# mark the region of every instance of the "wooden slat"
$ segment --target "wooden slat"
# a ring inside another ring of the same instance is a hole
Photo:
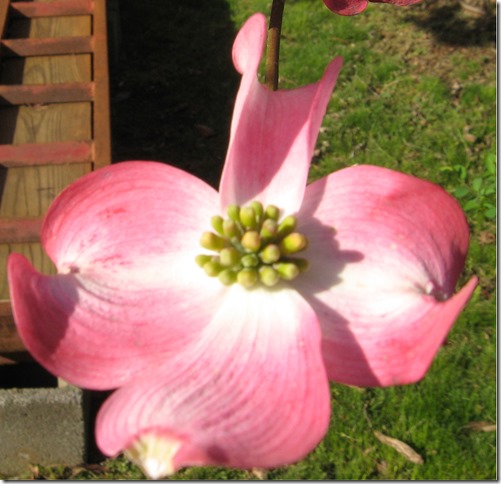
[[[0,56],[7,57],[23,57],[49,55],[80,54],[85,53],[92,53],[93,49],[93,37],[89,36],[77,36],[73,37],[36,39],[5,39],[0,41]]]
[[[0,105],[25,105],[36,104],[59,103],[73,102],[92,101],[94,97],[94,83],[90,82],[76,82],[74,83],[42,84],[40,85],[16,85],[10,86],[0,85]]]
[[[12,312],[10,301],[0,301],[0,353],[10,353],[26,351],[26,350],[16,330]]]
[[[10,12],[13,17],[25,17],[29,18],[62,16],[77,15],[88,15],[92,13],[93,8],[93,4],[92,0],[57,0],[50,2],[15,2],[10,4]]]
[[[106,8],[106,4],[105,0],[95,0],[93,29],[95,41],[94,64],[94,73],[95,93],[93,117],[93,129],[95,149],[95,168],[102,167],[111,163],[111,143],[109,88],[107,37]]]
[[[9,9],[9,0],[0,0],[0,38],[4,38],[7,25],[7,17]]]
[[[58,164],[67,164],[92,162],[94,156],[93,149],[93,145],[92,141],[70,142],[38,143],[30,143],[15,145],[0,145],[0,165],[7,167],[47,165]]]
[[[30,218],[0,218],[0,243],[16,243],[23,242],[21,243],[38,242],[40,239],[40,234],[43,221],[43,217],[32,217]]]
[[[2,66],[0,73],[0,85],[31,85],[55,83],[76,82],[88,82],[92,81],[92,69],[91,62],[92,54],[63,54],[63,55],[19,57],[5,58],[0,57],[0,62]],[[51,68],[50,74],[46,69],[40,69],[40,67],[46,64],[50,64]]]

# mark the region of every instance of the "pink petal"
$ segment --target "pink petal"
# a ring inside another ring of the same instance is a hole
[[[348,16],[356,15],[364,11],[368,5],[368,0],[328,0],[323,0],[325,5],[332,11],[338,14]],[[369,0],[374,3],[388,3],[399,6],[406,6],[420,2],[422,0]]]
[[[233,49],[234,65],[243,75],[234,110],[229,147],[220,186],[222,208],[234,203],[241,205],[258,198],[263,204],[274,204],[288,212],[294,212],[299,209],[304,193],[310,163],[319,129],[342,63],[341,57],[330,63],[320,81],[298,89],[272,91],[258,82],[257,72],[265,44],[267,27],[265,17],[258,13],[247,21],[238,34]]]
[[[309,236],[310,244],[305,256],[311,262],[311,270],[298,281],[299,290],[313,307],[322,325],[324,357],[330,379],[344,383],[365,386],[402,384],[414,382],[423,377],[451,327],[474,290],[477,281],[474,277],[457,296],[453,296],[456,283],[463,268],[468,245],[468,227],[463,213],[457,202],[438,186],[398,172],[371,166],[354,166],[331,175],[309,186],[299,218],[302,230]]]
[[[365,10],[368,5],[368,0],[323,0],[325,5],[332,11],[341,15],[350,16],[358,14]]]
[[[44,247],[56,265],[59,275],[51,276],[39,275],[21,255],[10,255],[8,266],[10,286],[16,323],[22,339],[33,356],[50,371],[79,386],[98,389],[111,388],[124,384],[132,375],[190,341],[212,317],[224,289],[219,282],[208,278],[193,260],[203,249],[197,245],[201,232],[210,228],[210,216],[216,213],[218,205],[217,192],[200,180],[170,166],[149,162],[127,162],[102,169],[82,178],[73,184],[58,197],[49,210],[43,228],[42,239]]]
[[[370,0],[371,2],[376,3],[389,3],[398,6],[406,6],[421,2],[423,0]]]
[[[115,455],[124,449],[132,449],[142,439],[172,442],[161,466],[162,456],[142,455],[139,460],[145,469],[156,475],[162,466],[168,473],[189,465],[222,465],[241,468],[278,466],[300,459],[316,446],[327,430],[330,410],[329,390],[320,350],[320,332],[315,315],[302,298],[293,290],[270,291],[260,289],[249,291],[233,285],[218,313],[196,343],[180,352],[176,358],[158,368],[153,368],[135,381],[117,391],[102,407],[97,422],[97,442],[104,454]]]

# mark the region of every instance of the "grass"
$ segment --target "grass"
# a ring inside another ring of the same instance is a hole
[[[485,425],[496,422],[496,236],[495,57],[492,19],[470,19],[450,2],[437,0],[402,9],[372,4],[364,14],[353,18],[334,17],[319,0],[289,0],[286,5],[281,56],[281,88],[293,88],[318,79],[330,58],[342,54],[345,64],[324,120],[310,174],[311,181],[352,163],[379,165],[413,174],[440,184],[459,199],[468,217],[471,230],[471,247],[461,284],[475,273],[481,282],[424,380],[415,385],[383,389],[363,389],[332,384],[332,420],[329,432],[318,448],[298,464],[265,472],[267,479],[385,479],[475,480],[496,478],[496,435]],[[139,7],[129,0],[122,2],[122,61],[113,69],[112,104],[115,159],[156,159],[174,163],[215,184],[224,158],[231,108],[238,84],[229,57],[232,38],[245,19],[257,10],[269,14],[269,0],[213,0],[201,9],[198,1],[172,2],[153,0]],[[121,457],[78,468],[59,467],[34,469],[35,477],[85,479],[142,479],[141,471]],[[259,479],[261,473],[218,468],[189,468],[178,472],[173,479]],[[375,430],[406,443],[422,456],[424,464],[416,464],[376,438]],[[469,35],[470,45],[461,40]],[[446,8],[449,16],[439,13]]]

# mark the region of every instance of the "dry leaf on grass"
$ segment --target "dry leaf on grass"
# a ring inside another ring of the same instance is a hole
[[[496,431],[496,424],[492,424],[491,422],[480,421],[476,422],[470,422],[462,428],[475,431],[490,432]]]
[[[385,435],[375,430],[374,435],[380,442],[393,448],[411,462],[415,464],[423,464],[424,462],[423,458],[413,449],[407,444],[399,440]]]
[[[478,236],[479,243],[483,245],[492,244],[496,242],[496,237],[494,233],[490,231],[481,231]]]
[[[252,470],[251,468],[251,474],[257,478],[259,480],[266,480],[267,478],[268,472],[264,469],[257,468],[253,468]]]
[[[71,471],[71,478],[72,478],[83,472],[88,471],[98,475],[101,474],[105,473],[107,470],[106,466],[99,464],[83,464],[76,466],[72,467]]]
[[[29,470],[31,473],[31,478],[28,480],[38,480],[40,476],[40,469],[38,465],[29,465]]]
[[[387,474],[388,470],[388,465],[386,461],[376,462],[376,467],[378,472],[383,475]]]

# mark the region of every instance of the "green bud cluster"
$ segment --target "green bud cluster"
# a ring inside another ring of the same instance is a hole
[[[230,205],[227,209],[227,219],[217,215],[210,220],[214,232],[203,232],[199,243],[203,248],[216,253],[212,255],[202,254],[196,257],[197,264],[211,277],[217,277],[225,285],[230,285],[236,282],[247,288],[251,288],[259,284],[269,287],[275,286],[280,280],[291,281],[308,268],[308,261],[294,256],[307,248],[308,241],[305,235],[296,231],[297,219],[293,216],[287,216],[280,220],[280,210],[271,204],[265,208],[259,201],[254,201],[245,206]]]

